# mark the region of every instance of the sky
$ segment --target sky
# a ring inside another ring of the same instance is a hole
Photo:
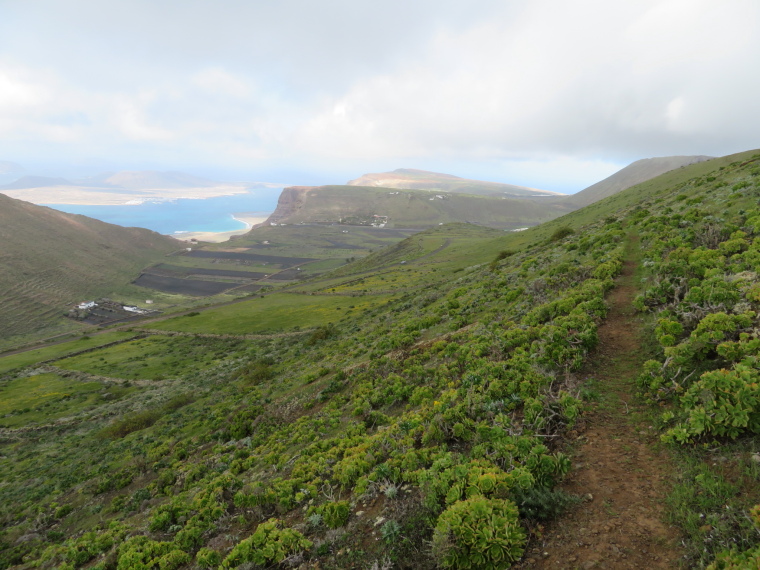
[[[415,168],[570,193],[586,187],[640,158],[674,155],[723,155],[760,147],[760,2],[753,0],[372,0],[0,0],[0,160],[17,162],[34,174],[87,175],[108,170],[133,169],[178,170],[222,180],[254,180],[292,184],[342,183],[368,172]]]

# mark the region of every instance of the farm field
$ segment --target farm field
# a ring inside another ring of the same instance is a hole
[[[135,285],[168,293],[186,296],[207,296],[220,294],[240,284],[220,281],[208,281],[195,279],[171,277],[164,275],[159,275],[148,273],[142,273],[134,282]]]
[[[193,333],[236,334],[240,335],[291,331],[297,328],[308,328],[338,321],[345,317],[372,308],[378,307],[392,299],[392,295],[370,295],[359,298],[353,298],[314,296],[289,293],[278,293],[269,295],[262,299],[256,298],[226,306],[205,310],[196,315],[177,317],[152,325],[152,329]]]
[[[0,427],[13,428],[42,423],[48,423],[74,415],[86,409],[93,409],[105,402],[112,402],[135,391],[135,388],[108,386],[96,381],[87,382],[74,379],[63,378],[53,373],[43,373],[21,378],[17,378],[0,386]]]
[[[210,259],[222,259],[249,262],[261,265],[271,265],[280,269],[284,269],[312,261],[312,258],[294,257],[281,256],[235,251],[229,251],[195,250],[186,254],[187,257]]]
[[[228,278],[257,279],[264,277],[267,274],[248,271],[234,270],[216,269],[166,264],[160,264],[151,268],[152,274],[165,274],[168,276],[196,276],[200,275],[205,276]]]
[[[131,380],[142,379],[154,380],[179,376],[191,370],[196,371],[205,369],[217,364],[229,354],[240,348],[240,341],[223,339],[197,339],[190,337],[172,337],[151,336],[126,342],[94,352],[65,358],[55,363],[60,368],[80,371],[95,375]]]
[[[14,355],[0,356],[0,375],[12,370],[25,367],[35,363],[49,360],[55,358],[60,358],[68,354],[94,348],[113,342],[126,340],[134,337],[137,333],[121,331],[114,331],[92,337],[82,337],[78,339],[52,346],[30,350]]]
[[[309,225],[309,226],[263,227],[225,243],[210,245],[173,255],[170,263],[162,263],[146,268],[133,284],[169,294],[194,297],[201,296],[214,296],[241,285],[240,291],[255,291],[267,285],[280,285],[331,270],[369,253],[375,248],[396,243],[417,230],[389,230],[373,228],[353,228],[346,230],[329,226]]]
[[[297,224],[280,227],[259,227],[248,233],[235,239],[231,244],[235,247],[249,248],[253,251],[299,257],[328,258],[344,253],[361,250],[367,251],[395,243],[423,230],[415,229],[375,228],[363,226],[308,224]],[[219,249],[224,246],[217,244],[206,249]]]

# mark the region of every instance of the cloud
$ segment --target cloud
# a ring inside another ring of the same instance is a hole
[[[166,161],[173,167],[203,163],[242,169],[264,164],[306,169],[327,164],[336,172],[372,164],[443,163],[471,172],[478,163],[483,173],[503,172],[505,163],[524,173],[529,165],[538,176],[541,165],[598,175],[601,165],[620,165],[645,156],[676,154],[725,154],[757,146],[760,129],[760,77],[754,71],[760,63],[760,6],[752,0],[630,0],[611,3],[598,0],[458,1],[366,2],[287,0],[224,3],[76,0],[63,4],[52,0],[8,0],[0,27],[0,118],[2,158],[21,160],[38,152],[57,151],[61,156]]]

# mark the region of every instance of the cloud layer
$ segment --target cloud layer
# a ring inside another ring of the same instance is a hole
[[[592,183],[635,158],[676,154],[725,154],[760,146],[760,4],[752,0],[619,0],[454,1],[366,2],[362,0],[207,2],[5,0],[0,9],[0,159],[23,161],[98,159],[128,165],[160,163],[173,168],[202,167],[254,172],[288,169],[347,177],[399,166],[433,168],[453,173],[570,191]]]

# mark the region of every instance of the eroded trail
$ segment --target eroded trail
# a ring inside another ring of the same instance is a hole
[[[562,485],[566,491],[584,497],[584,501],[545,529],[543,541],[527,551],[521,568],[581,569],[593,568],[638,569],[678,568],[681,554],[677,530],[664,523],[664,505],[665,483],[672,473],[666,454],[658,449],[656,435],[640,417],[641,408],[634,399],[636,376],[644,359],[640,343],[640,326],[630,304],[636,293],[634,282],[635,263],[629,260],[607,300],[610,308],[607,318],[599,329],[599,345],[584,374],[598,385],[600,400],[571,435],[578,438],[573,459],[574,469]]]

